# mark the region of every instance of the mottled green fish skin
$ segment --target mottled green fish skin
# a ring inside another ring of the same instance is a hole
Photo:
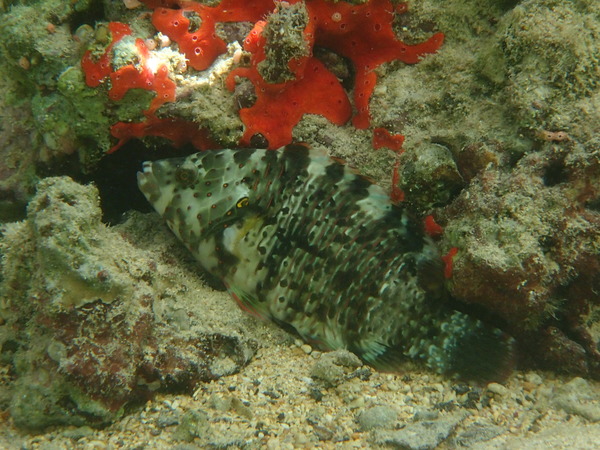
[[[401,356],[423,361],[434,371],[472,378],[491,378],[505,370],[511,359],[512,343],[500,331],[449,307],[444,299],[442,262],[436,246],[404,208],[393,203],[382,189],[347,166],[318,151],[299,145],[290,145],[279,150],[227,149],[201,152],[187,157],[145,163],[137,178],[140,189],[171,229],[208,272],[220,278],[243,308],[288,328],[292,327],[303,339],[323,349],[347,348],[375,367],[392,370]]]

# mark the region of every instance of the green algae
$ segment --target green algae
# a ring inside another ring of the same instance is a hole
[[[30,102],[33,119],[30,127],[39,135],[39,144],[33,150],[37,159],[47,161],[55,155],[69,154],[77,151],[95,153],[98,143],[107,142],[108,132],[106,121],[98,120],[98,113],[88,101],[97,94],[92,91],[85,92],[73,75],[73,67],[78,66],[81,55],[80,44],[74,39],[70,29],[70,22],[76,14],[84,12],[91,7],[91,2],[44,1],[29,5],[16,5],[0,17],[0,29],[4,37],[0,45],[0,53],[7,63],[0,68],[2,76],[10,79],[14,87],[6,97],[8,104],[21,104]],[[81,144],[85,141],[89,144],[93,143],[93,148]],[[90,122],[87,127],[81,122]]]
[[[73,39],[68,25],[69,19],[75,14],[86,10],[91,7],[91,1],[66,2],[59,0],[45,0],[11,6],[8,12],[0,17],[0,30],[3,36],[0,46],[0,50],[8,63],[7,69],[20,79],[25,79],[34,86],[43,85],[50,88],[56,85],[56,76],[70,66],[76,63],[79,57],[77,50],[78,45]],[[29,66],[26,70],[19,67],[19,62],[23,57],[28,61]]]
[[[52,425],[64,425],[81,426],[91,424],[95,425],[107,423],[118,418],[124,414],[122,410],[117,412],[111,411],[99,402],[93,400],[81,390],[69,384],[52,372],[39,370],[29,372],[25,375],[20,377],[15,384],[10,407],[11,416],[17,426],[29,430],[39,430]]]
[[[80,144],[79,154],[85,166],[90,167],[100,158],[102,153],[111,146],[109,130],[112,120],[106,115],[106,102],[104,94],[85,85],[85,77],[80,67],[74,66],[64,71],[59,77],[57,86],[58,92],[63,96],[63,108],[59,109],[69,121],[69,126],[73,135],[77,136]]]

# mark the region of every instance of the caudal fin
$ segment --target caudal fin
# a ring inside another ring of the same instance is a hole
[[[459,376],[460,378],[485,382],[494,381],[501,381],[507,378],[514,368],[516,360],[515,353],[515,340],[504,332],[479,320],[459,312],[454,312],[449,321],[441,326],[442,333],[437,350],[430,349],[430,357],[427,362],[440,372]]]

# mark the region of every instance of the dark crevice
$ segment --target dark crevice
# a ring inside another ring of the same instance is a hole
[[[103,215],[103,222],[112,225],[119,223],[123,218],[123,214],[131,209],[143,212],[149,212],[153,210],[137,186],[137,172],[141,170],[143,161],[153,161],[167,158],[185,156],[197,152],[193,146],[184,146],[178,149],[167,145],[151,149],[138,140],[132,140],[112,154],[105,155],[92,171],[84,174],[78,158],[76,154],[64,157],[38,167],[37,172],[40,177],[57,176],[69,176],[79,183],[85,184],[94,183],[99,190],[101,207]]]
[[[69,26],[72,34],[75,34],[75,32],[81,25],[88,24],[93,24],[100,21],[104,20],[105,16],[104,12],[104,8],[102,0],[94,0],[90,2],[90,6],[86,9],[81,11],[77,11],[70,15],[69,20]]]
[[[137,183],[137,172],[141,170],[143,162],[175,157],[185,156],[196,152],[197,150],[191,146],[184,146],[178,149],[168,146],[164,146],[149,150],[141,141],[132,140],[114,153],[106,156],[99,162],[95,170],[89,174],[79,178],[76,180],[86,183],[93,182],[97,187],[100,193],[100,198],[103,215],[103,222],[113,225],[121,221],[125,212],[132,209],[144,212],[151,212],[152,208],[138,188]]]
[[[568,173],[566,169],[562,160],[556,160],[549,163],[546,167],[543,176],[543,182],[545,186],[549,187],[554,186],[558,184],[563,183],[568,181]]]
[[[600,212],[600,197],[599,197],[588,200],[584,203],[584,207],[589,210]]]

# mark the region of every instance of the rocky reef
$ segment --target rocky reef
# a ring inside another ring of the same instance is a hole
[[[163,228],[155,219],[133,214],[121,225],[110,228],[101,223],[98,192],[93,186],[83,186],[66,177],[49,177],[40,182],[27,210],[27,217],[24,221],[3,226],[0,241],[2,282],[0,288],[2,326],[0,332],[3,364],[10,366],[13,382],[3,388],[3,402],[17,425],[35,429],[54,424],[103,425],[121,416],[126,407],[142,403],[158,392],[193,392],[197,383],[212,380],[236,372],[248,362],[256,350],[258,336],[242,312],[219,312],[219,304],[229,301],[224,294],[216,296],[202,286],[200,275],[173,270],[168,261],[178,256],[177,243],[161,235],[153,241],[151,228]]]
[[[595,0],[564,2],[553,0],[422,0],[408,3],[383,0],[340,2],[317,0],[280,2],[223,0],[211,2],[86,0],[0,1],[0,77],[2,120],[0,124],[0,354],[9,374],[1,399],[18,425],[40,428],[52,424],[105,424],[159,391],[191,392],[196,384],[241,369],[252,355],[264,331],[235,308],[218,309],[228,296],[214,293],[156,216],[126,211],[143,208],[133,177],[142,160],[218,147],[248,146],[271,147],[299,140],[347,161],[397,194],[421,217],[432,215],[445,231],[437,240],[444,253],[457,248],[447,286],[457,306],[494,323],[518,339],[520,365],[600,379],[600,138],[597,131],[600,120],[600,7]],[[366,60],[362,43],[396,49]],[[348,14],[360,16],[369,27],[358,27]]]

